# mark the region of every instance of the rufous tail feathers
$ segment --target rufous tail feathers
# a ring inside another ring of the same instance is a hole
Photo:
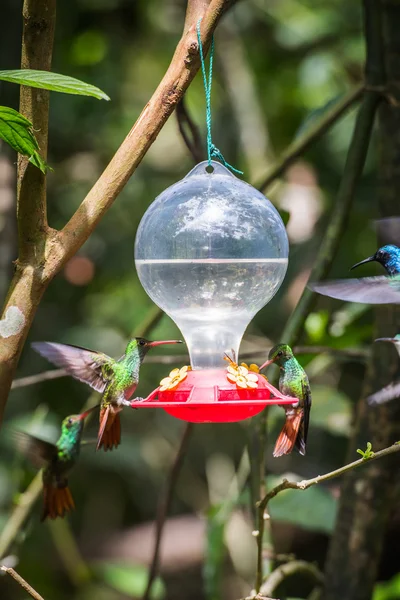
[[[67,485],[64,487],[55,487],[51,484],[43,484],[43,509],[41,519],[43,522],[48,516],[51,520],[60,517],[64,517],[66,513],[74,509],[75,505],[69,488]]]
[[[298,447],[300,453],[303,454],[303,450],[304,442],[302,445],[300,438],[296,444],[296,441],[301,433],[300,427],[303,419],[303,410],[297,411],[287,412],[285,423],[282,430],[277,439],[273,454],[274,457],[279,457],[291,453],[295,445]],[[305,446],[304,448],[304,454],[305,452]]]
[[[102,408],[100,411],[100,425],[98,437],[97,450],[103,447],[104,451],[112,450],[113,448],[117,448],[121,442],[121,426],[119,413],[112,405],[108,405],[107,408]]]

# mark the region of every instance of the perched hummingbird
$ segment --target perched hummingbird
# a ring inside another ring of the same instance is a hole
[[[21,452],[29,458],[34,466],[38,468],[44,468],[42,476],[43,482],[43,509],[41,518],[43,522],[48,516],[51,520],[60,517],[64,517],[65,513],[75,508],[74,502],[68,484],[68,476],[79,456],[84,419],[94,409],[92,408],[81,414],[68,416],[63,420],[61,428],[61,435],[57,442],[53,444],[23,432],[15,432],[16,443]]]
[[[309,284],[309,288],[323,295],[342,300],[371,304],[396,304],[400,303],[400,247],[390,244],[382,247],[377,250],[375,254],[357,263],[350,268],[353,269],[363,264],[370,262],[379,262],[386,270],[390,277],[382,276],[361,278],[359,279],[345,279],[314,283]]]
[[[279,389],[282,394],[293,397],[299,400],[294,406],[286,405],[285,408],[286,418],[284,426],[276,442],[273,454],[274,457],[279,457],[283,455],[291,453],[295,445],[301,455],[305,455],[310,413],[312,400],[311,397],[311,391],[308,378],[306,373],[293,354],[292,350],[287,344],[278,344],[270,350],[268,359],[260,368],[260,370],[273,363],[277,363],[281,371],[279,382]]]
[[[391,383],[387,386],[376,392],[368,397],[367,400],[368,404],[372,406],[382,404],[394,399],[400,397],[400,379]],[[379,338],[374,341],[377,342],[390,342],[394,344],[400,357],[400,334],[398,334],[393,338]]]
[[[100,413],[100,423],[98,435],[97,450],[102,447],[107,451],[117,447],[121,440],[121,427],[119,414],[124,406],[130,406],[130,399],[134,393],[139,382],[139,371],[145,356],[150,349],[158,345],[183,343],[179,340],[151,341],[137,336],[128,343],[124,355],[116,361],[105,354],[79,347],[49,342],[36,342],[32,344],[33,348],[43,356],[56,365],[65,369],[69,375],[85,383],[102,394]]]

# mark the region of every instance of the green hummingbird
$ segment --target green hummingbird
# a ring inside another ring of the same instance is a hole
[[[260,367],[260,371],[270,364],[275,363],[279,366],[280,370],[279,389],[282,394],[296,398],[298,402],[292,406],[288,405],[284,407],[286,415],[285,424],[276,442],[273,454],[274,457],[279,457],[283,455],[291,453],[295,445],[301,455],[305,455],[310,413],[312,400],[311,395],[311,391],[308,378],[306,373],[295,357],[290,347],[285,344],[279,344],[270,349],[268,360]]]
[[[17,446],[22,453],[29,458],[33,465],[38,468],[43,468],[42,478],[43,482],[43,509],[41,518],[43,522],[48,516],[51,520],[60,517],[64,517],[65,513],[71,511],[75,506],[68,484],[68,476],[79,456],[84,420],[93,409],[92,408],[80,414],[68,416],[63,420],[61,428],[61,435],[57,442],[53,444],[26,433],[18,431],[13,433],[16,439]]]
[[[376,392],[369,396],[367,399],[368,404],[372,406],[383,404],[392,400],[400,397],[400,380],[392,382],[388,385]],[[388,342],[393,343],[400,357],[400,334],[396,334],[394,338],[380,338],[373,340],[376,342]]]
[[[135,337],[128,343],[124,355],[116,360],[103,353],[75,346],[49,342],[34,342],[32,347],[51,362],[67,371],[67,373],[76,379],[85,383],[102,394],[100,409],[100,423],[98,435],[97,450],[103,447],[105,451],[118,447],[121,441],[121,427],[119,414],[125,406],[131,406],[130,400],[136,389],[139,382],[140,367],[148,351],[152,348],[160,345],[182,343],[182,340],[150,341],[141,337]],[[137,397],[136,401],[143,400]]]

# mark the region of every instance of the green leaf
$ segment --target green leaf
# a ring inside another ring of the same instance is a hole
[[[225,509],[224,505],[214,505],[208,512],[207,516],[206,545],[204,561],[203,573],[205,592],[205,597],[209,600],[219,600],[221,595],[222,571],[225,554],[225,545],[224,540],[225,526],[231,511]]]
[[[284,521],[304,528],[304,529],[331,533],[334,528],[337,509],[337,502],[329,490],[321,486],[314,486],[306,490],[300,492],[295,490],[286,490],[277,495],[270,503],[270,512],[273,522],[277,520]],[[281,482],[281,478],[273,477],[267,477],[267,483],[268,489]]]
[[[400,596],[400,574],[396,574],[391,580],[384,582],[378,583],[375,587],[373,595],[373,600],[397,600]]]
[[[10,145],[15,150],[19,153],[29,158],[30,162],[38,168],[45,174],[48,167],[38,152],[39,146],[37,141],[32,131],[32,123],[26,118],[18,112],[13,109],[8,107],[0,106],[0,138]]]
[[[116,590],[131,597],[142,597],[146,589],[148,578],[148,569],[141,565],[135,565],[119,563],[101,563],[95,565],[95,569],[107,584]],[[161,578],[156,578],[153,584],[150,596],[153,600],[159,600],[165,596],[165,588]]]
[[[290,214],[288,211],[281,209],[278,210],[278,211],[283,222],[285,226],[286,227],[290,218]]]
[[[367,447],[365,451],[360,450],[362,449],[357,449],[357,453],[359,453],[365,461],[373,457],[374,456],[374,452],[372,450],[372,444],[369,442],[367,442]]]
[[[24,69],[26,70],[12,70],[0,71],[0,80],[8,81],[22,85],[70,94],[90,96],[98,99],[111,100],[103,91],[96,87],[71,77],[47,71]]]

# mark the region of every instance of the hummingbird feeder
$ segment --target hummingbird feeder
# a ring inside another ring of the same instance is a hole
[[[284,396],[257,372],[257,366],[237,365],[235,361],[245,329],[256,313],[273,298],[284,278],[288,261],[288,241],[284,225],[278,212],[267,198],[253,187],[239,179],[220,163],[204,161],[196,166],[187,176],[161,193],[150,206],[140,222],[135,242],[135,260],[138,276],[146,292],[155,303],[174,320],[184,336],[189,352],[191,366],[173,370],[143,402],[131,402],[135,408],[159,407],[175,417],[192,422],[234,422],[256,415],[270,404],[293,404],[296,400]],[[226,363],[227,354],[234,354]]]

